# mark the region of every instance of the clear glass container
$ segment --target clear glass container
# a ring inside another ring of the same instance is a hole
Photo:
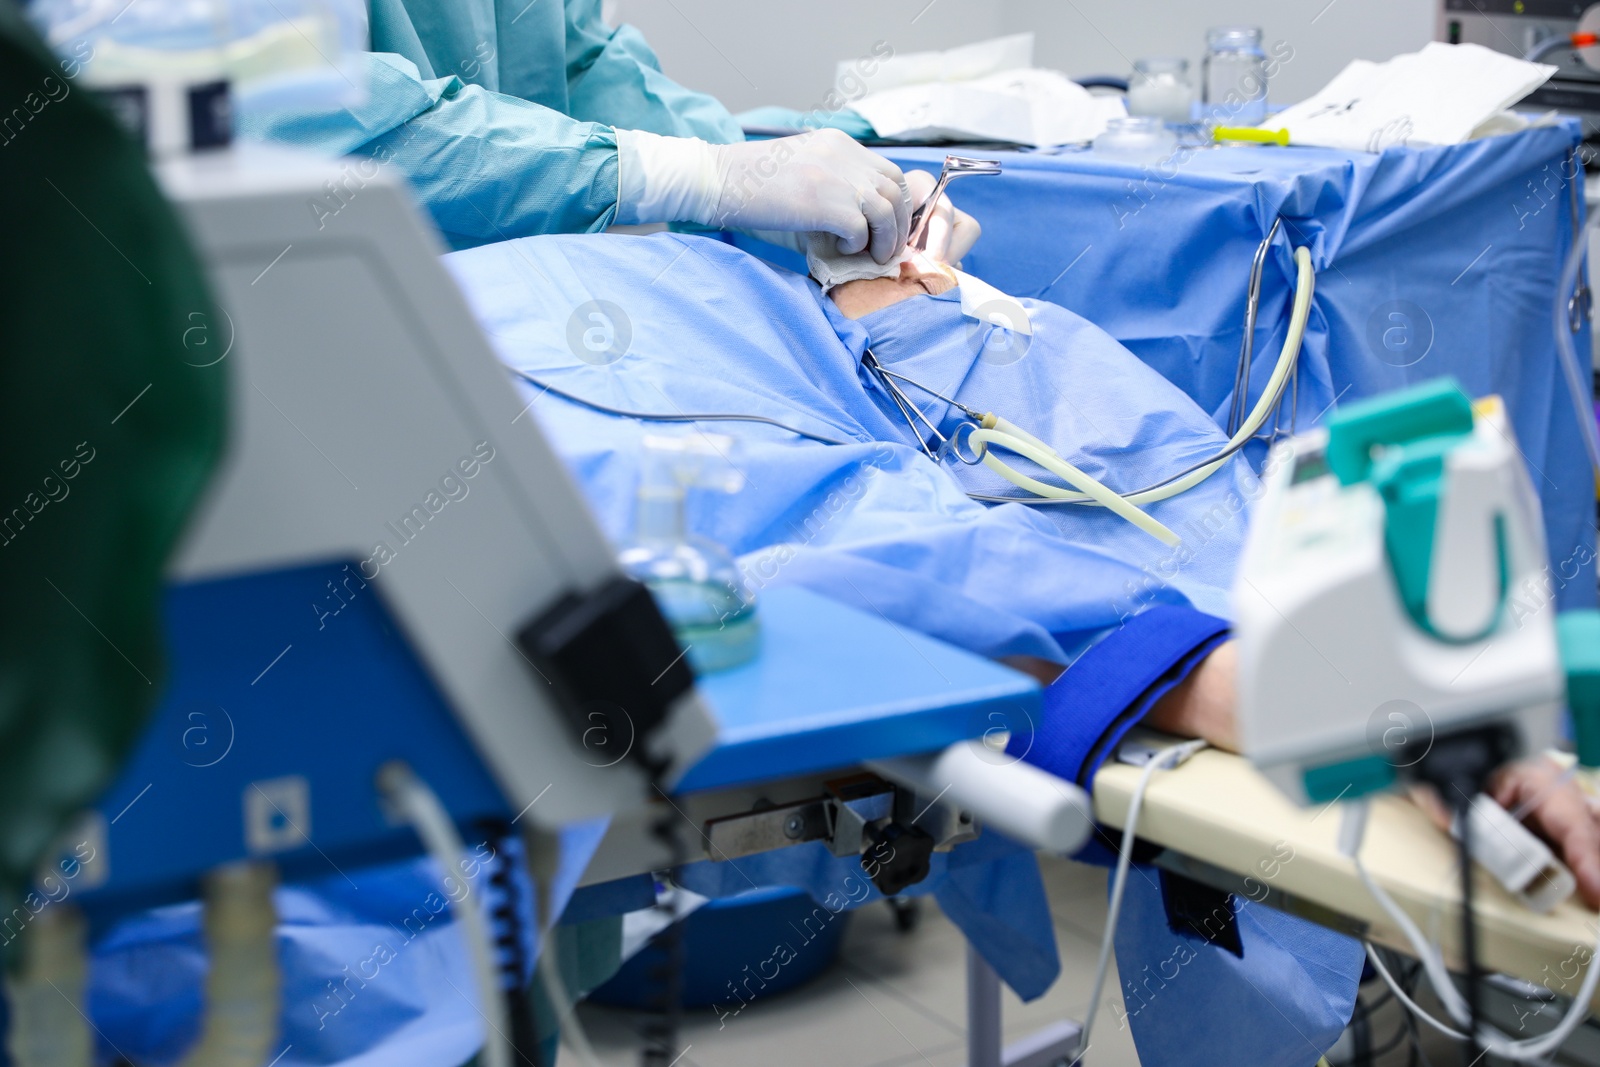
[[[1177,148],[1177,137],[1160,118],[1149,116],[1131,116],[1109,120],[1106,131],[1093,141],[1093,151],[1098,155],[1128,163],[1153,165],[1169,159]]]
[[[1185,124],[1191,122],[1194,93],[1188,74],[1188,60],[1180,58],[1153,57],[1136,60],[1126,97],[1129,115],[1158,118],[1169,123]]]
[[[700,435],[678,438],[648,435],[643,440],[645,457],[638,494],[634,536],[618,556],[623,569],[650,589],[694,672],[702,675],[747,663],[759,652],[761,632],[757,600],[728,549],[716,541],[690,533],[686,516],[686,491],[694,487],[729,493],[742,489],[743,479],[728,457],[734,452],[734,439],[719,435]]]
[[[1263,31],[1257,27],[1218,27],[1207,31],[1207,51],[1202,64],[1202,102],[1205,119],[1215,125],[1234,126],[1255,126],[1265,119],[1267,112],[1267,75],[1265,55],[1262,46]]]

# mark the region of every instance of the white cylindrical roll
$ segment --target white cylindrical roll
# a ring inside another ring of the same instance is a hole
[[[868,762],[868,768],[892,781],[970,812],[981,822],[1027,845],[1057,853],[1073,853],[1083,846],[1092,831],[1092,805],[1088,794],[1076,785],[976,742],[962,742],[936,753]]]

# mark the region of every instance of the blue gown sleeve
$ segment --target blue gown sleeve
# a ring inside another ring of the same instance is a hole
[[[569,111],[574,117],[625,129],[643,130],[666,136],[697,137],[717,144],[743,141],[740,125],[715,97],[684,88],[662,73],[656,56],[637,29],[625,24],[613,30],[601,21],[601,0],[566,0],[567,42],[566,59]]]
[[[352,162],[342,198],[331,190],[326,203],[309,205],[314,214],[333,213],[365,181],[391,166],[404,176],[447,240],[456,248],[542,233],[603,231],[614,220],[618,190],[616,136],[609,126],[574,119],[544,106],[465,83],[456,77],[423,79],[414,63],[398,55],[378,53],[363,56],[370,85],[364,102],[333,112],[277,112],[241,129],[243,136],[305,146],[334,154],[353,154],[367,158]]]
[[[1130,618],[1083,653],[1044,693],[1040,720],[1031,736],[1013,734],[1009,750],[1042,769],[1088,789],[1097,770],[1131,728],[1144,718],[1156,701],[1184,679],[1207,655],[1228,638],[1228,622],[1186,606],[1156,605]]]

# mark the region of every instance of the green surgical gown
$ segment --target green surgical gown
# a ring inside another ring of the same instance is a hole
[[[613,30],[601,21],[599,0],[370,0],[372,53],[361,56],[367,83],[366,101],[332,112],[279,113],[243,122],[242,135],[367,156],[338,195],[347,197],[373,172],[391,167],[406,177],[448,241],[460,248],[535,233],[601,231],[614,220],[618,188],[615,127],[726,143],[742,139],[739,126],[716,99],[684,89],[662,74],[655,56],[637,30],[625,25]],[[320,210],[332,213],[339,205],[332,193]]]

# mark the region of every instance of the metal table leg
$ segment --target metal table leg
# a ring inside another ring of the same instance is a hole
[[[1051,1024],[1003,1048],[1000,981],[998,974],[969,943],[967,950],[968,1067],[1070,1067],[1083,1061],[1078,1054],[1081,1026],[1077,1021],[1065,1020]]]

